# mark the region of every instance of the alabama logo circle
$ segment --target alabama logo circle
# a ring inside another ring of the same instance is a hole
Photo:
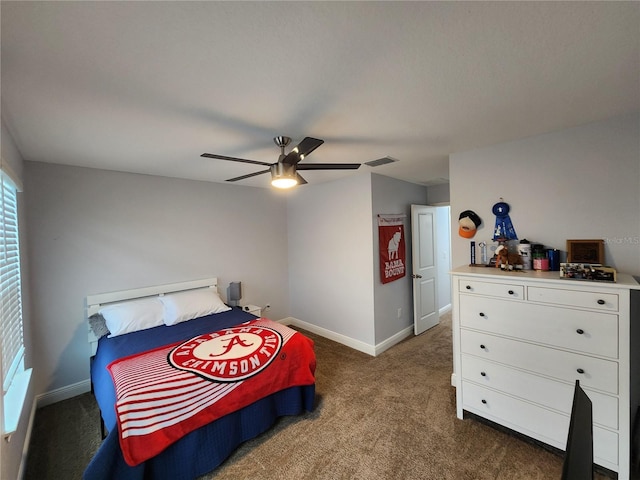
[[[265,369],[278,355],[282,347],[283,341],[281,334],[271,328],[259,326],[238,326],[212,333],[201,335],[183,343],[172,349],[168,355],[168,361],[175,368],[194,373],[207,379],[219,382],[235,382],[247,379]]]

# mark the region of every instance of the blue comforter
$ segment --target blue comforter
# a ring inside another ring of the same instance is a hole
[[[191,480],[212,470],[222,463],[240,444],[264,432],[282,415],[295,415],[314,409],[315,386],[294,387],[278,392],[190,433],[155,457],[135,467],[127,466],[120,449],[114,405],[116,400],[113,382],[106,366],[116,359],[242,323],[256,317],[235,307],[230,311],[199,318],[169,327],[161,326],[112,338],[103,337],[99,340],[98,349],[91,366],[91,376],[93,388],[105,425],[109,433],[84,473],[83,480]]]

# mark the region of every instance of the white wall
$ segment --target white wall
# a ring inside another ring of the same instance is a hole
[[[2,118],[0,124],[1,122],[1,151],[3,167],[9,167],[11,175],[22,181],[23,179],[23,160],[14,140],[5,123],[4,118]]]
[[[437,243],[438,295],[438,307],[442,312],[446,312],[451,306],[451,280],[449,272],[452,266],[451,261],[451,226],[452,218],[450,206],[450,184],[441,184],[428,187],[428,205],[433,205],[440,206],[437,211],[436,215],[437,229],[436,233],[437,237]]]
[[[502,196],[511,208],[510,215],[519,238],[524,238],[563,251],[562,259],[566,258],[566,239],[604,239],[606,262],[622,272],[640,276],[640,114],[635,113],[568,129],[467,152],[450,155],[450,169],[452,218],[456,219],[462,210],[472,209],[484,220],[474,239],[476,242],[487,241],[489,245],[496,245],[491,241],[495,218],[490,209]],[[452,224],[453,267],[469,263],[469,241],[457,235],[457,221]]]
[[[32,409],[34,402],[35,390],[32,382],[27,392],[23,410],[17,426],[17,430],[12,436],[10,442],[0,440],[0,479],[12,479],[17,478],[23,465],[23,455],[26,450],[29,434]],[[33,363],[31,335],[31,318],[29,306],[29,292],[26,286],[28,282],[28,258],[26,252],[28,247],[25,223],[24,194],[18,193],[18,209],[20,232],[19,230],[20,240],[23,293],[23,314],[24,340],[26,353],[25,360],[25,367],[30,368]],[[7,127],[3,118],[1,122],[1,138],[0,136],[2,166],[8,170],[17,182],[23,183],[23,160]],[[0,403],[0,415],[3,415],[2,401]]]
[[[370,173],[354,175],[338,181],[314,185],[310,184],[293,192],[289,197],[288,208],[289,282],[291,304],[291,316],[318,327],[369,345],[374,345],[374,292],[373,281],[374,270],[371,254],[373,247],[371,228],[372,199]]]
[[[436,247],[437,263],[438,309],[446,311],[451,305],[451,279],[449,273],[451,269],[451,218],[449,206],[439,206],[436,211]]]
[[[411,277],[412,252],[411,229],[411,204],[425,205],[427,201],[427,187],[372,173],[371,177],[372,191],[371,231],[369,234],[373,239],[372,261],[374,266],[374,275],[373,280],[374,290],[375,340],[376,344],[380,343],[407,328],[413,326],[413,281]],[[386,284],[382,284],[379,271],[379,244],[377,214],[406,214],[404,225],[406,252],[406,276],[400,279]],[[402,313],[399,319],[397,314],[399,307]]]
[[[219,279],[219,291],[225,299],[228,282],[238,280],[243,282],[243,302],[260,305],[271,304],[270,317],[277,319],[284,317],[289,312],[287,250],[286,197],[271,190],[39,163],[25,162],[25,195],[27,203],[34,333],[34,371],[38,393],[54,391],[88,379],[88,351],[84,302],[87,294],[176,282],[216,275]]]

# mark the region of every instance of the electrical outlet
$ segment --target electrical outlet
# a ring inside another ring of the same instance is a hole
[[[402,308],[398,308],[397,312],[397,316],[399,320],[402,316]]]

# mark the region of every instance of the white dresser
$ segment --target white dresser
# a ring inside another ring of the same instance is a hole
[[[629,275],[618,275],[618,283],[585,282],[558,278],[558,272],[508,272],[486,267],[461,267],[452,271],[454,372],[452,380],[457,392],[457,416],[462,419],[465,410],[563,450],[566,444],[575,380],[578,379],[593,403],[594,462],[616,472],[621,480],[628,480],[630,472],[632,422],[640,401],[640,325],[640,285]]]

